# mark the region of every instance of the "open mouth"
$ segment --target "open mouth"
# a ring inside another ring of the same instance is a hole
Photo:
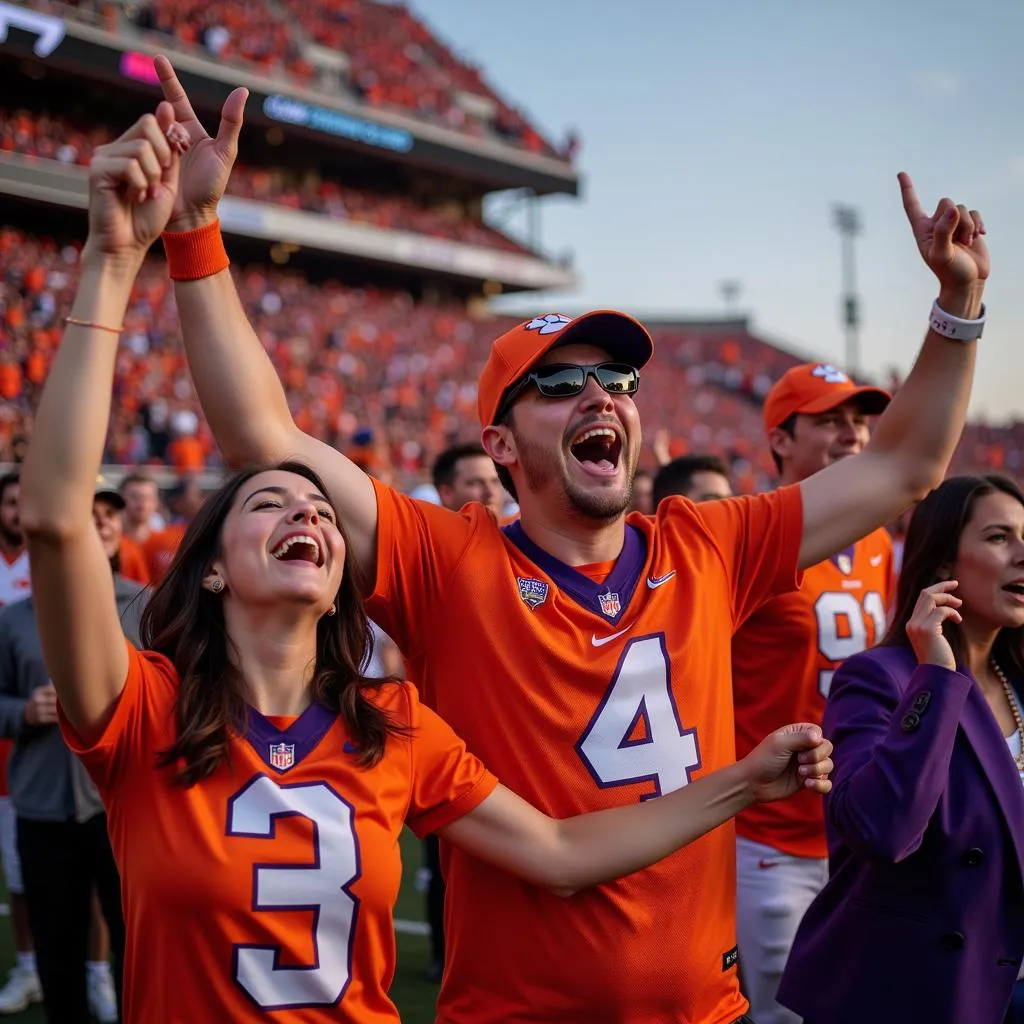
[[[622,440],[613,428],[605,426],[586,428],[575,436],[570,445],[570,453],[580,464],[594,472],[606,475],[612,473],[617,469],[622,451]]]
[[[281,561],[303,561],[319,567],[323,564],[324,558],[320,543],[313,536],[306,534],[292,534],[284,538],[271,552],[274,558]]]
[[[1024,598],[1024,582],[1016,582],[1005,585],[1002,589],[1007,592],[1016,596]]]

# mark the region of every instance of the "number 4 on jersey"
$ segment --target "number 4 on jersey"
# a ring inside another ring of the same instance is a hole
[[[690,772],[700,766],[696,730],[683,728],[671,688],[670,665],[661,634],[631,640],[626,648],[607,692],[575,749],[600,787],[604,788],[651,781],[656,791],[641,798],[665,794],[684,786],[690,781]]]

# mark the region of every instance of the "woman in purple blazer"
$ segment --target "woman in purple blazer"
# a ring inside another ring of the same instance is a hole
[[[812,1024],[998,1024],[1022,1020],[1011,1007],[1024,959],[1024,728],[1019,693],[1024,692],[1024,494],[1013,482],[997,477],[963,476],[949,479],[917,506],[909,526],[893,623],[879,647],[850,658],[834,676],[824,719],[824,733],[835,744],[833,789],[825,804],[830,850],[830,879],[803,919],[779,990],[778,999]]]

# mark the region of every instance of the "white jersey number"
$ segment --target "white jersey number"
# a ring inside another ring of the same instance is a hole
[[[253,911],[313,909],[315,965],[307,967],[279,967],[280,947],[238,945],[234,947],[234,979],[262,1010],[336,1005],[343,996],[351,977],[351,941],[357,903],[347,889],[360,875],[352,807],[324,782],[283,786],[266,776],[258,776],[229,801],[227,835],[274,839],[277,817],[300,815],[314,823],[313,856],[311,864],[291,866],[253,866]]]
[[[688,784],[690,771],[700,766],[696,730],[683,727],[671,688],[670,665],[662,634],[630,640],[610,686],[576,748],[594,779],[603,788],[649,781],[654,782],[656,796],[668,793]]]
[[[863,603],[851,592],[827,592],[820,595],[814,607],[817,620],[819,652],[830,661],[841,662],[865,649],[868,643],[867,630],[867,618],[872,621],[874,642],[880,640],[885,630],[886,618],[884,605],[881,595],[875,591],[864,594]],[[835,669],[819,671],[819,691],[822,697],[827,699]]]

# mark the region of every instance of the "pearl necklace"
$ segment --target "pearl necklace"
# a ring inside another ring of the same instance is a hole
[[[1015,695],[1004,672],[993,658],[990,662],[993,672],[1001,682],[1015,722],[1018,736],[1021,742],[1021,754],[1016,756],[1014,760],[1019,770],[1024,772],[1024,725]]]

